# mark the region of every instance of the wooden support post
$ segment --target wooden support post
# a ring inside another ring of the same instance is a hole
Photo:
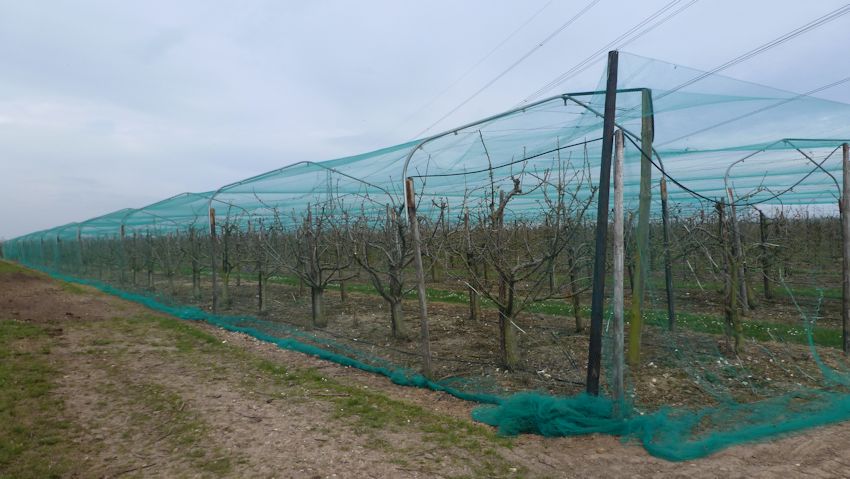
[[[850,321],[850,193],[850,150],[850,145],[845,142],[842,146],[842,169],[843,175],[840,210],[841,213],[843,265],[842,269],[843,277],[842,312],[842,342],[844,354],[850,353],[850,337],[848,337],[848,321]]]
[[[122,285],[126,283],[126,268],[128,263],[127,258],[127,252],[125,242],[126,232],[124,223],[120,225],[119,236],[120,247],[119,250],[121,255],[120,272],[120,281]]]
[[[133,253],[131,256],[131,278],[132,284],[134,287],[137,283],[138,257],[138,245],[137,247],[138,239],[138,234],[134,230],[132,240],[132,249]]]
[[[217,281],[216,247],[216,220],[215,209],[211,207],[209,210],[210,244],[210,253],[211,275],[212,289],[211,287],[212,301],[212,312],[217,314],[218,306]]]
[[[604,305],[607,247],[608,216],[613,138],[615,123],[618,56],[618,51],[609,51],[608,56],[608,70],[603,124],[600,174],[598,180],[598,202],[596,222],[595,254],[593,266],[593,277],[591,307],[591,317],[586,388],[588,395],[598,395],[601,369],[602,325]]]
[[[432,371],[428,319],[425,280],[425,275],[422,261],[421,250],[421,241],[418,222],[416,214],[415,192],[413,178],[408,177],[405,182],[407,210],[411,233],[413,237],[414,255],[414,263],[416,272],[418,287],[418,294],[420,314],[420,332],[421,350],[423,365],[423,374],[427,377],[432,377]]]
[[[669,222],[668,199],[666,179],[663,175],[660,181],[660,190],[662,210],[663,243],[665,258],[665,280],[668,311],[668,328],[671,332],[675,326],[675,308],[673,290],[672,266],[669,235]]]
[[[757,209],[759,216],[760,242],[762,270],[763,288],[764,296],[766,300],[772,299],[772,293],[770,287],[769,273],[770,263],[768,255],[767,238],[767,224],[766,215],[761,210]],[[839,203],[839,209],[841,209],[841,205]]]
[[[567,290],[568,296],[572,302],[573,315],[575,323],[575,331],[579,333],[584,331],[585,327],[581,314],[581,309],[577,270],[576,259],[576,250],[571,246],[567,246],[567,257],[569,272],[569,282]]]
[[[76,238],[77,240],[78,270],[77,274],[83,275],[84,268],[83,261],[83,247],[81,235],[81,226],[78,225]],[[123,224],[122,226],[122,233],[123,231]]]
[[[261,222],[255,233],[258,241],[257,253],[257,305],[258,313],[263,313],[266,307],[265,300],[265,290],[266,286],[265,281],[265,269],[266,257],[264,249],[266,242],[264,225]],[[249,239],[251,224],[249,221]]]
[[[57,271],[61,269],[61,265],[60,264],[62,256],[61,247],[61,240],[59,235],[57,232],[54,248],[53,261],[54,259],[54,267]]]
[[[615,137],[614,186],[613,252],[613,345],[612,352],[613,374],[613,395],[615,414],[619,416],[623,415],[624,395],[624,226],[623,195],[624,140],[622,130],[616,130]]]
[[[470,226],[469,210],[466,208],[464,214],[464,226],[466,245],[465,260],[474,277],[478,277],[478,272],[477,259],[473,253],[472,244],[472,237]],[[467,288],[469,301],[469,320],[477,322],[480,318],[480,301],[477,289],[470,283]]]
[[[642,111],[641,132],[640,179],[638,221],[636,236],[636,247],[634,257],[634,275],[630,313],[629,356],[629,364],[633,367],[637,367],[640,361],[641,339],[643,321],[642,313],[649,262],[649,226],[652,166],[651,161],[652,153],[652,143],[654,136],[654,122],[651,91],[645,88],[642,92]]]

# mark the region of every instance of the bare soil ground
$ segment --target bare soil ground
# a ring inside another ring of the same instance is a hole
[[[84,287],[60,283],[0,262],[0,424],[0,477],[623,477],[850,477],[850,424],[841,424],[761,444],[735,447],[705,459],[675,464],[651,457],[639,445],[623,444],[616,437],[601,436],[550,439],[533,436],[500,439],[490,428],[472,423],[468,415],[473,405],[439,393],[396,386],[383,378],[326,362],[202,324],[180,321]]]

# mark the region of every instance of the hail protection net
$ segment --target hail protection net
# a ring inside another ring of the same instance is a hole
[[[611,307],[610,243],[603,334],[601,396],[586,396],[588,329],[597,219],[605,94],[597,91],[564,94],[431,137],[364,154],[322,162],[285,161],[289,166],[201,193],[184,193],[141,208],[128,209],[16,238],[2,244],[5,257],[66,279],[85,283],[187,319],[202,320],[333,361],[389,376],[396,383],[440,390],[484,404],[472,415],[508,434],[531,432],[553,436],[603,432],[642,442],[651,453],[674,460],[700,457],[734,444],[850,418],[850,377],[842,348],[842,237],[838,203],[841,195],[843,144],[850,139],[850,106],[775,89],[631,55],[620,54],[616,124],[624,133],[625,388],[617,398],[614,371],[619,363]],[[418,299],[418,273],[423,276],[427,315]]]

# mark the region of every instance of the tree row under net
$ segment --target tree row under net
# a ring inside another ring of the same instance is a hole
[[[5,241],[3,256],[69,280],[81,281],[195,319],[203,319],[347,364],[386,374],[398,383],[430,387],[490,405],[475,415],[506,433],[534,432],[552,436],[606,431],[642,441],[652,453],[672,460],[698,457],[739,442],[847,419],[847,257],[848,231],[843,198],[850,132],[850,106],[713,75],[694,81],[702,72],[622,53],[613,76],[608,71],[595,91],[562,94],[422,139],[360,155],[321,162],[301,161],[206,192],[185,193],[139,208],[130,208]]]

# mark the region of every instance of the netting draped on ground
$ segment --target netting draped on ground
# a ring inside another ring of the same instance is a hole
[[[286,159],[285,167],[201,193],[185,193],[139,208],[125,209],[3,242],[3,256],[68,280],[82,282],[183,318],[203,320],[339,363],[387,375],[400,384],[431,388],[487,404],[473,415],[507,433],[532,432],[552,436],[603,432],[639,440],[655,455],[680,460],[709,454],[729,445],[848,419],[848,367],[841,352],[841,227],[837,212],[841,190],[843,145],[850,136],[850,106],[753,84],[633,55],[620,54],[615,126],[623,131],[627,331],[626,402],[612,401],[613,333],[610,310],[605,316],[602,396],[584,395],[588,344],[587,328],[603,139],[604,76],[596,91],[563,94],[427,138],[324,163]],[[425,338],[417,295],[416,248],[404,185],[410,178],[423,262],[429,338]]]

